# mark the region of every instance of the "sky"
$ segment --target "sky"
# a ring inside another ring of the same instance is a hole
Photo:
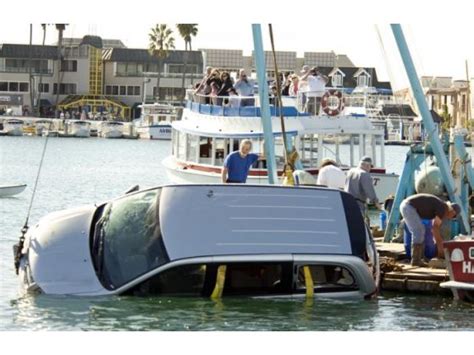
[[[267,24],[271,22],[273,26],[276,50],[296,51],[299,57],[306,51],[332,51],[349,56],[356,66],[375,67],[381,80],[390,80],[395,89],[407,87],[408,82],[388,23],[397,22],[401,23],[419,75],[451,76],[455,79],[466,80],[466,59],[470,66],[470,76],[474,78],[474,42],[468,40],[474,33],[474,25],[470,11],[465,8],[465,2],[457,0],[444,1],[434,0],[428,2],[416,0],[379,1],[371,0],[322,2],[310,1],[291,1],[291,6],[281,6],[268,1],[242,0],[227,3],[208,0],[186,2],[173,0],[149,2],[143,0],[106,2],[82,0],[83,8],[75,6],[72,12],[67,10],[69,2],[52,0],[33,2],[28,0],[21,15],[3,19],[0,23],[0,43],[29,43],[29,24],[33,23],[33,43],[40,44],[42,39],[41,23],[68,23],[64,37],[81,37],[87,34],[99,35],[103,38],[121,39],[128,48],[147,48],[149,29],[156,23],[165,23],[174,28],[174,23],[197,23],[199,27],[198,35],[193,40],[193,49],[208,48],[241,49],[248,55],[254,47],[250,23],[262,23],[265,50],[270,49]],[[50,44],[56,41],[57,33],[53,26],[49,26],[46,43]],[[184,43],[176,31],[176,49],[184,49]],[[6,7],[16,5],[10,2]],[[377,35],[377,27],[381,38]]]

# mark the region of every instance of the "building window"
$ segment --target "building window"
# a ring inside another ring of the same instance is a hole
[[[64,72],[77,72],[77,60],[63,60],[61,63],[61,71]]]
[[[369,82],[368,83],[368,78],[367,76],[362,74],[357,79],[357,86],[361,87],[368,86]]]
[[[42,83],[38,84],[38,91],[42,93],[49,93],[49,83]]]
[[[127,95],[129,96],[133,96],[134,94],[134,86],[127,86]]]
[[[138,63],[117,63],[116,75],[123,76],[141,76],[143,72],[143,65]]]
[[[177,73],[182,74],[184,70],[184,65],[182,64],[169,64],[168,67],[168,72],[171,73]],[[186,73],[189,74],[194,74],[199,73],[199,70],[197,65],[192,64],[188,64],[186,67]]]
[[[108,95],[112,95],[112,86],[108,85],[107,85],[105,89],[105,94]]]
[[[6,91],[4,92],[8,91],[8,82],[4,81],[5,82],[0,82],[0,91]]]
[[[112,95],[118,95],[118,93],[119,87],[115,85],[112,87]]]
[[[77,90],[76,89],[76,84],[70,83],[61,83],[59,87],[59,94],[62,95],[76,94]],[[53,86],[53,94],[57,94],[57,85],[56,82]]]
[[[28,92],[29,90],[29,83],[25,82],[21,82],[20,84],[19,82],[19,91],[22,92]]]
[[[335,87],[340,87],[342,86],[343,78],[341,74],[337,73],[338,74],[334,74],[332,78],[332,86]]]
[[[18,82],[9,82],[9,84],[8,91],[13,92],[18,92],[18,88],[19,88]]]
[[[120,86],[120,95],[124,96],[125,94],[126,96],[126,86]]]
[[[140,96],[140,86],[134,86],[134,95],[136,96]]]

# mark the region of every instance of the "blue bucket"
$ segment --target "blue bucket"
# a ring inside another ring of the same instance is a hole
[[[436,247],[432,233],[432,220],[427,219],[423,219],[422,222],[425,226],[425,236],[424,240],[425,248],[425,258],[429,259],[433,258],[436,254]],[[412,235],[405,223],[404,230],[404,241],[405,251],[408,258],[411,258],[411,247]]]

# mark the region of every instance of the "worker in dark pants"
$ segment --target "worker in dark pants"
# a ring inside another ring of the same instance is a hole
[[[437,257],[443,257],[443,249],[442,245],[443,241],[440,230],[444,218],[455,218],[460,212],[460,207],[457,203],[446,202],[434,195],[428,194],[417,194],[409,197],[402,201],[400,208],[400,212],[408,229],[412,234],[412,251],[411,266],[428,266],[423,260],[424,250],[425,227],[421,219],[429,219],[433,220],[432,225],[432,230],[435,240],[437,248]]]

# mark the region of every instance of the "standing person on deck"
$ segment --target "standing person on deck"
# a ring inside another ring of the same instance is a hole
[[[324,185],[330,188],[344,190],[345,186],[346,176],[344,172],[340,169],[338,165],[334,160],[327,158],[323,159],[319,169],[317,180],[317,185]]]
[[[245,139],[241,141],[239,151],[235,151],[231,153],[226,157],[224,161],[224,165],[222,171],[222,183],[245,183],[247,178],[250,167],[260,158],[259,155],[250,152],[252,148],[252,143],[249,139]]]
[[[368,220],[368,215],[367,202],[375,204],[378,209],[381,209],[377,196],[375,192],[370,171],[372,167],[372,158],[366,156],[361,159],[358,167],[350,169],[347,176],[345,187],[345,191],[353,195],[356,199],[365,220]]]
[[[434,195],[428,194],[417,194],[409,197],[402,201],[400,205],[400,212],[403,217],[406,226],[412,234],[412,253],[411,266],[428,266],[422,259],[424,255],[424,249],[425,227],[421,219],[432,219],[432,231],[436,242],[437,250],[437,257],[443,258],[443,248],[442,246],[443,240],[440,229],[444,219],[448,218],[450,219],[456,217],[460,212],[460,205],[453,203],[444,201]]]

